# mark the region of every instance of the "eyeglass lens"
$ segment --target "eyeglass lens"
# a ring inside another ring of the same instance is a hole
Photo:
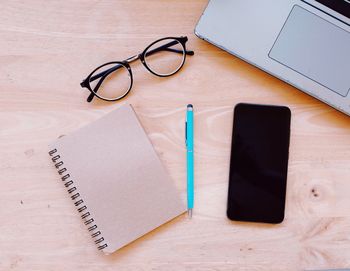
[[[154,44],[148,48],[144,56],[146,64],[150,70],[159,75],[165,76],[173,74],[180,69],[184,61],[185,55],[185,51],[183,45],[179,41],[172,39],[164,39]]]
[[[123,65],[115,63],[110,63],[112,64],[107,64],[101,67],[94,72],[90,78],[90,86],[96,95],[104,99],[108,100],[112,100],[117,99],[122,97],[129,91],[131,83],[130,75],[128,69]]]

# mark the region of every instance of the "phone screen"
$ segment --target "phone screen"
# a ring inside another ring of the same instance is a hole
[[[272,223],[281,223],[284,218],[288,161],[289,147],[291,113],[288,107],[248,104],[237,104],[234,110],[234,116],[229,181],[227,215],[230,220]]]

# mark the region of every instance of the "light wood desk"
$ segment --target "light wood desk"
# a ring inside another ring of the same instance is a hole
[[[206,0],[136,1],[13,1],[1,1],[0,19],[0,170],[0,270],[257,270],[296,270],[338,267],[350,267],[350,118],[257,69],[195,37],[192,30],[206,5]],[[98,253],[77,213],[49,159],[47,144],[61,134],[66,134],[102,116],[121,104],[96,101],[90,104],[86,102],[87,92],[79,87],[79,83],[93,68],[107,61],[120,60],[142,51],[151,41],[170,35],[189,35],[188,48],[195,50],[195,55],[188,58],[183,70],[175,76],[166,79],[158,78],[150,74],[139,64],[133,64],[135,82],[131,94],[123,101],[132,103],[156,149],[177,186],[184,191],[186,187],[184,132],[185,105],[190,102],[195,105],[195,179],[196,183],[194,216],[192,220],[182,216],[108,257]],[[276,226],[231,222],[225,217],[233,105],[242,102],[288,105],[292,111],[292,130],[286,211],[286,218],[283,224]]]

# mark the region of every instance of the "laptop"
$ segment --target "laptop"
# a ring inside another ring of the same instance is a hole
[[[210,0],[195,29],[195,35],[221,48],[255,66],[298,88],[308,94],[328,104],[346,114],[350,116],[350,0]]]

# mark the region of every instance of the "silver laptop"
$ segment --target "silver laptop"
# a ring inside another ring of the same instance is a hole
[[[350,116],[350,0],[211,0],[196,26],[195,35],[229,52],[292,85],[343,112]]]

